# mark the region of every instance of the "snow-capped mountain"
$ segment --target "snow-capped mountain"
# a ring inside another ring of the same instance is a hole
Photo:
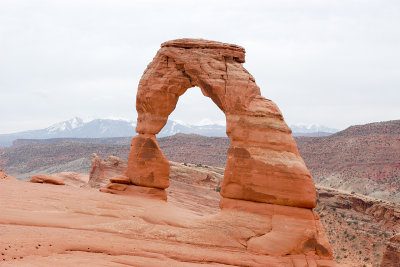
[[[136,122],[119,119],[96,119],[86,122],[80,118],[76,117],[69,120],[54,124],[44,129],[34,130],[27,131],[9,134],[0,134],[0,146],[10,146],[15,139],[38,139],[61,138],[93,138],[116,137],[126,137],[136,135]],[[205,136],[226,137],[226,127],[222,122],[216,123],[206,119],[194,125],[178,121],[169,120],[165,126],[157,136],[160,137],[170,136],[179,133],[191,134],[191,133]],[[309,125],[300,124],[296,125],[291,125],[293,135],[298,136],[314,136],[327,135],[338,131],[338,130],[315,124]]]
[[[170,136],[179,133],[191,134],[191,133],[212,137],[210,136],[219,137],[226,137],[226,127],[222,125],[217,124],[199,125],[195,125],[185,124],[178,122],[170,120],[168,120],[167,123],[161,131],[157,136],[160,137]]]
[[[338,129],[330,128],[322,125],[316,124],[294,124],[290,125],[290,127],[292,130],[292,132],[297,134],[302,133],[319,133],[317,132],[326,133],[331,133],[331,134],[335,133],[339,131]]]
[[[44,129],[34,130],[27,131],[9,134],[0,134],[0,146],[10,146],[15,139],[38,139],[61,138],[92,138],[115,137],[124,137],[136,135],[136,122],[132,121],[111,119],[96,119],[86,122],[77,117],[69,120],[54,124]],[[225,126],[216,124],[202,125],[194,125],[168,120],[167,124],[157,136],[162,137],[173,135],[177,133],[193,133],[201,135],[222,137],[226,136],[225,130]]]
[[[84,124],[83,120],[80,118],[76,117],[66,121],[60,122],[50,126],[51,127],[45,128],[47,129],[49,133],[58,133],[63,132],[70,131],[73,129],[80,127]]]

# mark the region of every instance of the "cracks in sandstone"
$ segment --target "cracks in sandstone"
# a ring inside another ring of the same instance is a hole
[[[181,72],[184,77],[188,79],[190,84],[193,86],[195,86],[193,81],[190,75],[186,73],[185,66],[185,64],[183,63],[179,63],[173,58],[171,58],[175,65],[177,70]]]
[[[225,86],[225,90],[224,95],[226,95],[227,89],[227,82],[229,78],[228,75],[228,67],[226,57],[222,57],[224,58],[225,68],[225,70],[226,76],[224,80]]]

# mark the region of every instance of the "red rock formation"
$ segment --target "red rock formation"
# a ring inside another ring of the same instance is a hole
[[[130,180],[132,184],[160,188],[168,187],[169,166],[165,157],[159,148],[155,136],[165,125],[170,114],[174,110],[179,97],[189,88],[196,86],[200,87],[204,95],[210,97],[213,101],[226,115],[227,133],[231,141],[221,193],[223,197],[228,198],[307,208],[315,207],[315,188],[310,174],[298,152],[296,144],[277,106],[271,101],[262,97],[254,79],[242,65],[245,60],[245,50],[240,46],[198,39],[181,39],[163,43],[157,54],[145,71],[140,81],[137,95],[136,108],[138,112],[138,124],[135,130],[140,134],[133,138],[129,157],[128,170],[125,174]]]
[[[9,175],[3,172],[3,171],[0,167],[0,181],[1,179],[8,180],[18,180],[12,176]]]
[[[222,186],[220,207],[226,212],[243,212],[257,214],[263,218],[263,231],[246,239],[246,248],[251,252],[280,257],[286,255],[310,255],[312,259],[323,259],[332,264],[332,251],[318,217],[312,210],[316,205],[316,192],[312,178],[299,153],[290,129],[286,124],[278,107],[270,100],[263,98],[254,79],[242,65],[245,60],[245,50],[240,46],[198,39],[181,39],[163,43],[157,54],[145,71],[140,81],[136,101],[136,107],[138,114],[137,135],[132,140],[127,171],[101,190],[109,193],[140,195],[147,193],[153,198],[165,199],[162,193],[169,185],[169,164],[159,146],[155,135],[164,127],[179,98],[189,88],[196,86],[200,87],[203,94],[211,99],[226,114],[227,134],[231,142]],[[303,257],[294,265],[302,266],[313,265]]]
[[[114,156],[110,156],[104,161],[94,153],[92,156],[91,167],[89,178],[89,185],[92,187],[97,187],[102,186],[108,183],[110,178],[121,174],[126,171],[127,167],[127,163],[119,158]]]
[[[169,163],[159,147],[155,135],[140,134],[133,138],[131,144],[131,150],[128,162],[128,168],[125,174],[130,180],[132,184],[142,186],[164,189],[169,186]]]

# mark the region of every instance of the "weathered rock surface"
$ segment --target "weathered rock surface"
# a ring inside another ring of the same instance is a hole
[[[263,98],[254,79],[242,65],[245,60],[245,50],[240,46],[198,39],[180,39],[163,43],[160,50],[144,72],[139,84],[136,102],[136,108],[138,112],[138,122],[136,130],[139,134],[132,141],[127,174],[133,184],[161,188],[168,187],[167,162],[156,141],[155,136],[165,125],[169,116],[174,109],[180,96],[189,88],[196,86],[200,87],[204,95],[211,98],[216,105],[226,114],[227,133],[231,141],[221,193],[223,197],[296,207],[313,208],[316,204],[315,188],[311,176],[300,155],[290,130],[277,106],[270,100]],[[150,162],[146,164],[144,160],[151,158]]]
[[[136,135],[132,140],[130,154],[128,161],[128,168],[125,174],[130,180],[132,184],[142,186],[164,189],[169,186],[169,162],[159,147],[155,135],[143,135]]]
[[[295,254],[308,254],[306,253],[316,254],[320,257],[330,259],[332,254],[329,242],[325,235],[323,228],[319,220],[319,216],[309,209],[261,203],[225,198],[223,198],[220,203],[224,210],[245,211],[264,216],[267,220],[266,226],[269,230],[265,234],[250,238],[247,242],[247,246],[248,250],[258,253],[269,255],[280,256]]]
[[[91,167],[89,177],[89,185],[92,187],[98,187],[106,185],[109,181],[109,179],[115,176],[120,175],[127,170],[127,163],[119,158],[114,156],[109,156],[104,162],[95,152],[92,156]]]
[[[67,185],[75,187],[79,187],[86,186],[88,182],[89,178],[89,176],[85,174],[83,174],[72,172],[60,172],[62,173],[57,173],[49,175],[43,174],[38,174],[31,177],[30,182],[35,183],[44,183],[58,185]]]
[[[119,160],[121,167],[115,168],[115,166],[108,168],[117,176],[109,179],[111,183],[101,188],[100,192],[125,195],[136,195],[155,199],[166,200],[168,194],[163,190],[169,186],[169,176],[170,172],[168,160],[162,152],[159,146],[155,135],[137,135],[132,139],[130,153],[127,166],[123,161],[116,158],[113,160]],[[92,170],[94,174],[97,169],[101,170],[101,163],[95,157],[92,163]],[[102,177],[94,178],[91,184],[92,187],[99,184],[99,181],[106,181],[103,174]],[[98,167],[93,167],[93,164],[100,166]],[[91,176],[96,177],[96,175]]]

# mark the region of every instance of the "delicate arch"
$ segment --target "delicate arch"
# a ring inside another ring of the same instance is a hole
[[[189,88],[196,86],[201,88],[204,95],[209,97],[225,113],[227,125],[227,134],[231,141],[228,153],[225,175],[221,190],[222,199],[221,206],[228,205],[227,199],[237,199],[291,206],[311,208],[315,207],[316,198],[315,189],[311,176],[298,151],[296,143],[277,106],[271,101],[262,97],[259,89],[250,73],[242,65],[245,60],[245,49],[235,45],[197,39],[180,39],[163,43],[160,49],[145,71],[140,81],[137,94],[136,107],[138,113],[137,136],[133,137],[128,163],[128,169],[125,174],[132,184],[163,189],[169,187],[169,163],[159,147],[155,136],[165,125],[169,116],[175,108],[179,97]]]

